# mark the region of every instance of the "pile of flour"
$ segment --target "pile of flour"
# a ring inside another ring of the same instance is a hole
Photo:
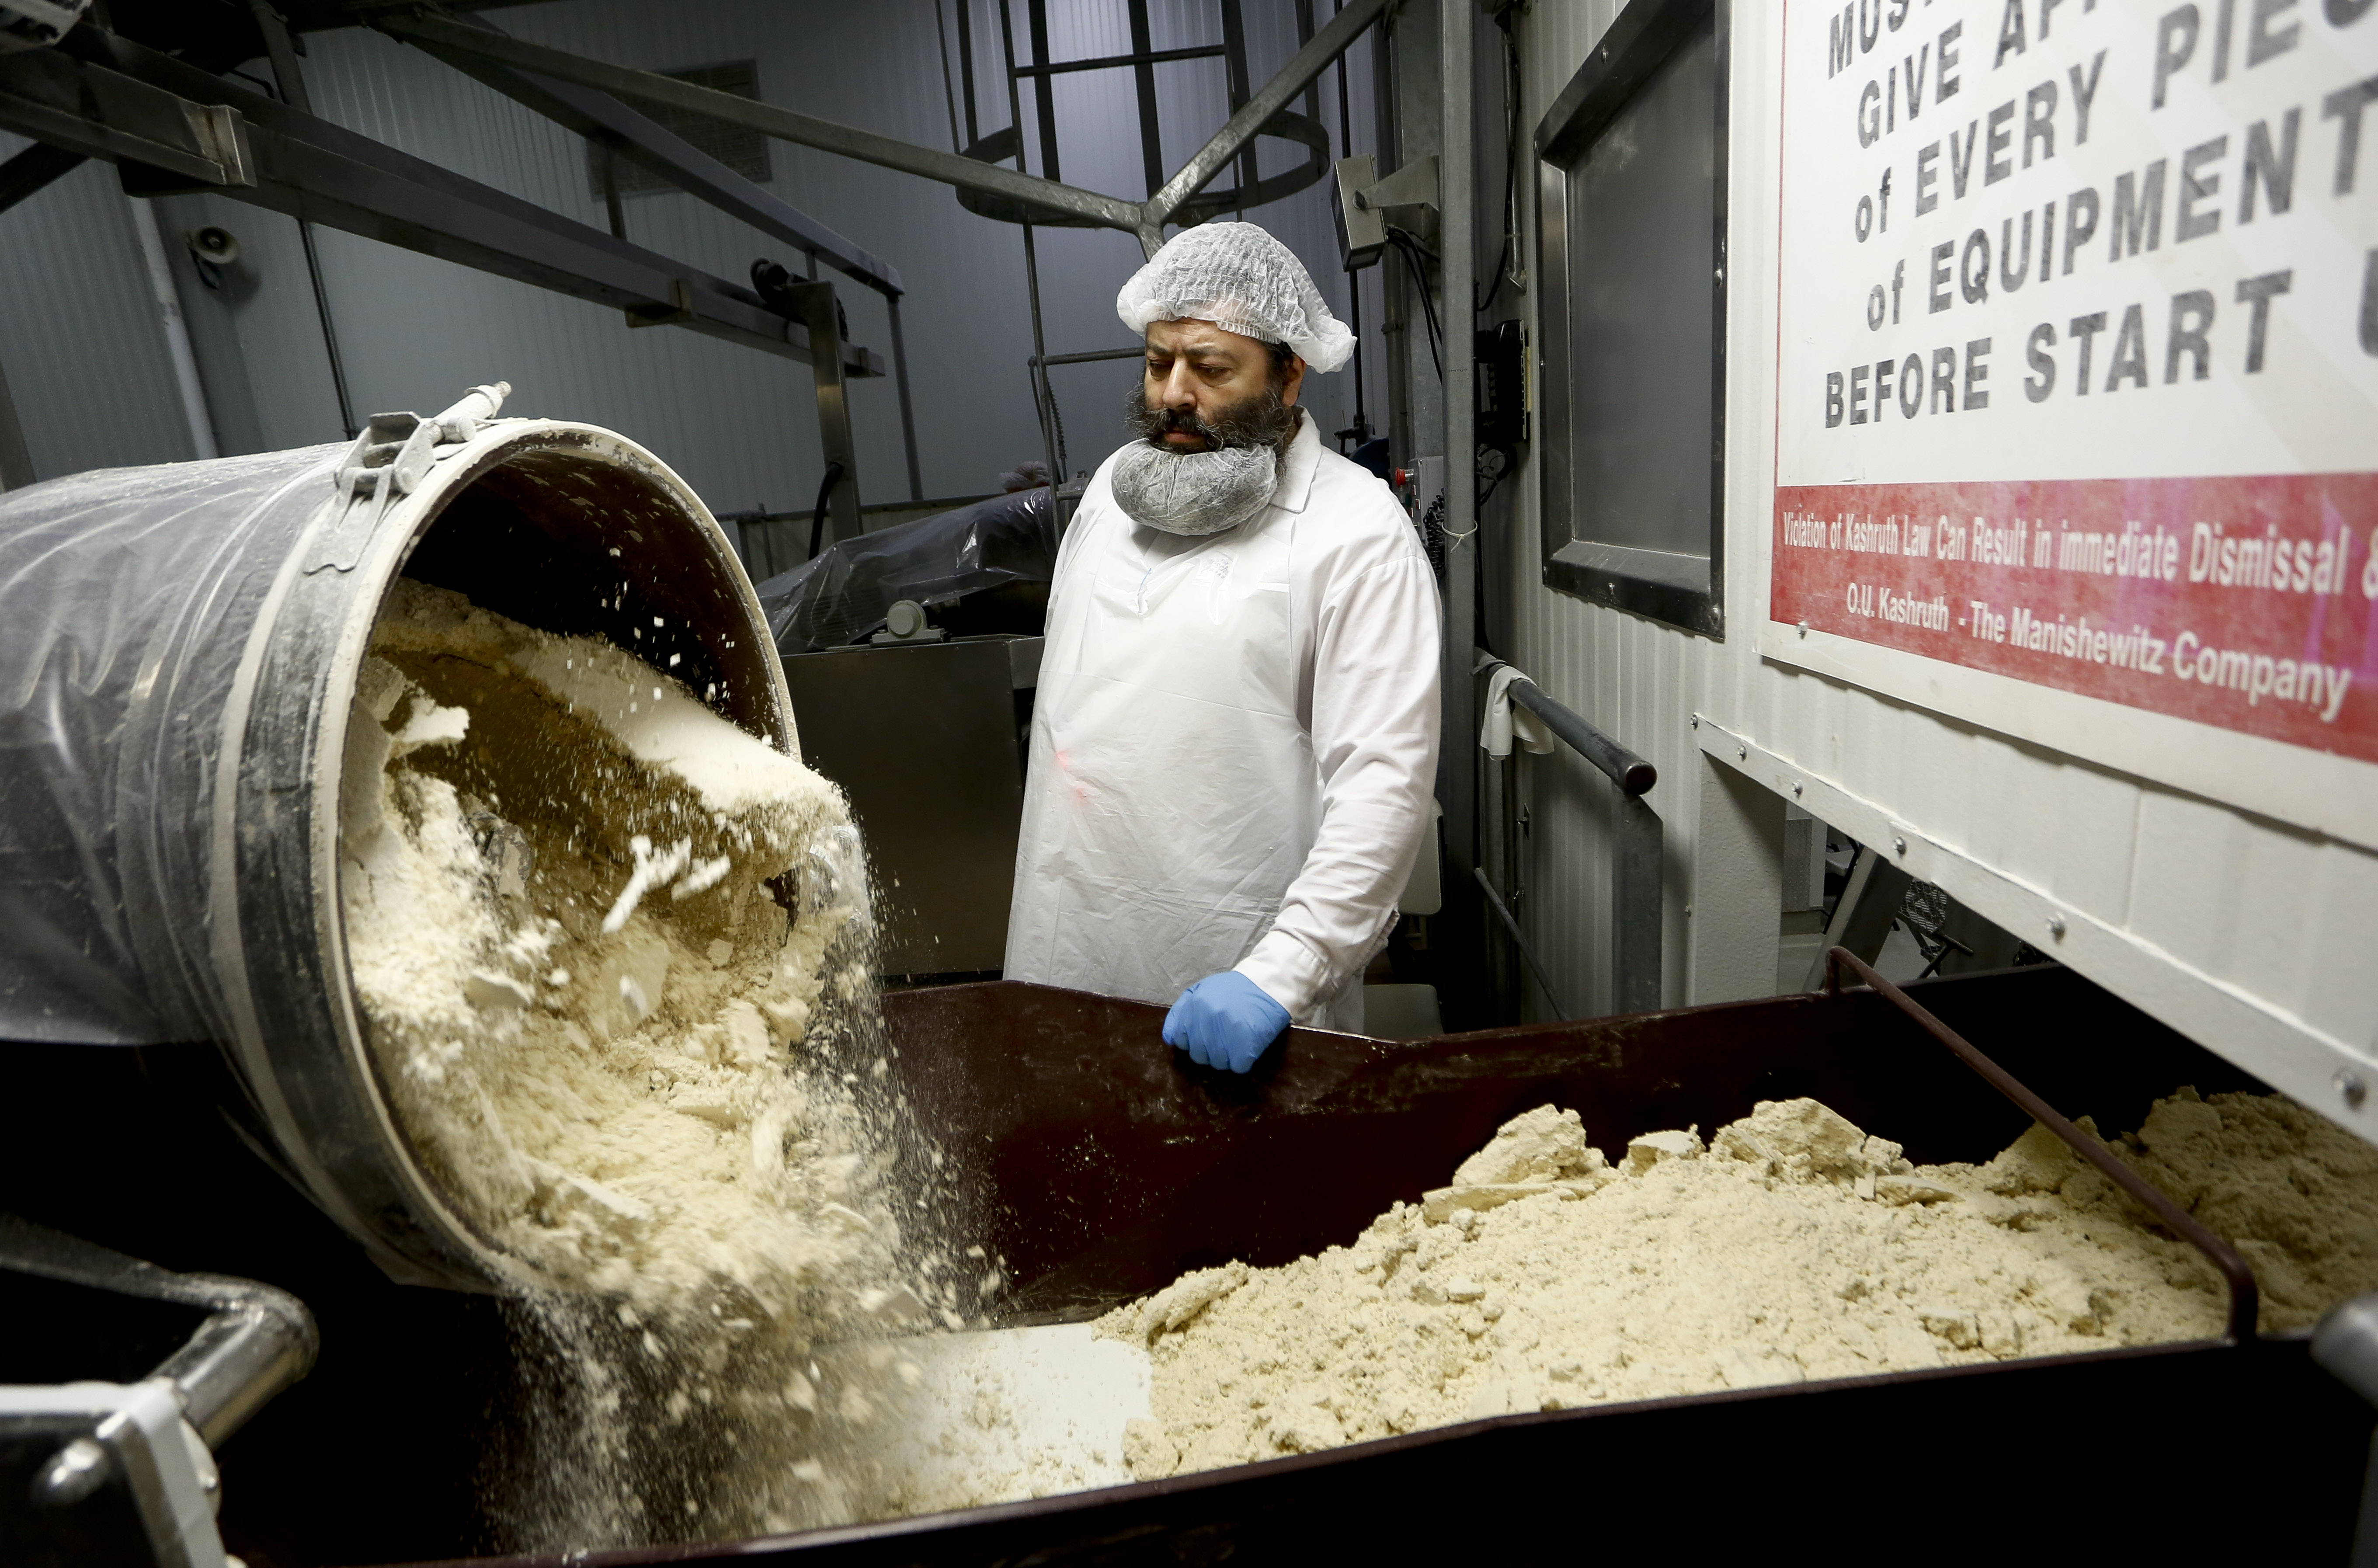
[[[838,792],[812,772],[710,712],[697,693],[604,640],[554,636],[475,608],[459,594],[402,581],[377,627],[345,740],[341,867],[348,957],[383,1090],[417,1157],[448,1202],[510,1267],[535,1447],[515,1466],[534,1481],[510,1522],[521,1546],[577,1547],[833,1524],[874,1512],[882,1480],[838,1463],[842,1434],[871,1420],[881,1397],[861,1360],[831,1376],[812,1357],[818,1343],[961,1320],[980,1307],[977,1264],[899,1222],[932,1202],[934,1165],[880,1084],[886,1066],[864,947],[869,914],[863,856]]]
[[[1917,1167],[1814,1099],[1766,1102],[1705,1143],[1691,1129],[1636,1138],[1615,1166],[1588,1144],[1577,1113],[1544,1107],[1516,1119],[1420,1204],[1395,1204],[1352,1245],[1268,1270],[1234,1264],[1198,1272],[1099,1321],[1100,1333],[1150,1347],[1153,1416],[1129,1427],[1125,1459],[1141,1479],[1265,1459],[1482,1417],[2217,1335],[2227,1314],[2218,1275],[2187,1245],[2146,1228],[2131,1200],[2037,1126],[1988,1164]],[[2115,1149],[2247,1252],[2265,1285],[2265,1327],[2300,1325],[2342,1298],[2378,1287],[2378,1153],[2283,1099],[2180,1091]]]

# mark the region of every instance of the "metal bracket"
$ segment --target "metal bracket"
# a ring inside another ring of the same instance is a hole
[[[381,516],[396,497],[411,493],[432,470],[438,446],[466,441],[476,436],[482,425],[492,418],[510,389],[506,381],[478,386],[448,409],[427,420],[409,412],[373,414],[336,471],[335,485],[342,509],[325,532],[306,569],[307,575],[328,567],[344,572],[355,567]]]
[[[631,306],[623,312],[628,327],[634,329],[676,324],[691,320],[694,315],[691,285],[688,280],[673,279],[668,281],[668,302],[667,305],[656,305]]]
[[[258,184],[257,166],[245,117],[228,104],[198,102],[114,70],[46,51],[0,58],[0,126],[71,151],[142,167],[150,183],[172,186],[175,178],[202,186],[253,187]]]
[[[1434,154],[1414,160],[1387,178],[1353,192],[1353,205],[1359,213],[1376,213],[1382,221],[1411,230],[1424,240],[1435,235],[1439,209],[1439,175],[1437,157]]]

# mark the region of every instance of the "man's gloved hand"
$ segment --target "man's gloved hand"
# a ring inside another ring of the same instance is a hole
[[[1162,1028],[1166,1044],[1186,1050],[1195,1063],[1244,1074],[1291,1022],[1289,1011],[1251,979],[1234,970],[1212,975],[1190,986],[1173,1004]]]

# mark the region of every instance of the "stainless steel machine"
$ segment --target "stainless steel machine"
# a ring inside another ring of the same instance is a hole
[[[1040,638],[991,635],[860,647],[787,657],[783,665],[808,764],[843,787],[868,845],[881,934],[875,967],[887,976],[979,975],[1002,968],[1025,779],[1024,735],[1037,678]]]

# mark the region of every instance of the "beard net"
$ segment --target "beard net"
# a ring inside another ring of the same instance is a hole
[[[1267,502],[1278,483],[1279,453],[1297,426],[1298,413],[1282,401],[1278,386],[1272,386],[1208,421],[1185,409],[1150,409],[1142,387],[1134,387],[1126,398],[1126,424],[1139,438],[1122,451],[1110,478],[1117,502],[1136,522],[1178,535],[1197,536],[1222,532],[1248,520]],[[1212,443],[1209,450],[1179,452],[1161,444],[1169,432],[1195,434]]]

